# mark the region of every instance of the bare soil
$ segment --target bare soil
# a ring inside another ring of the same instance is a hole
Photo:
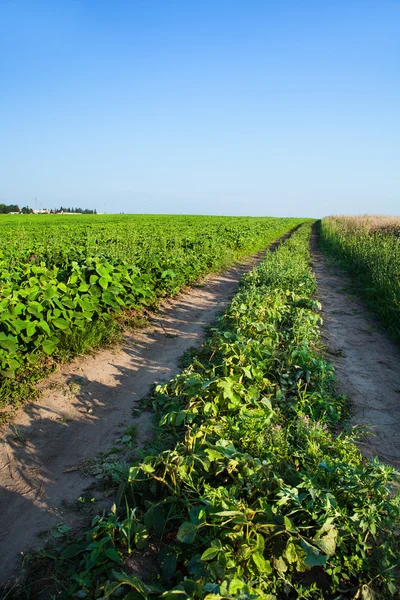
[[[376,456],[383,462],[393,465],[396,469],[400,470],[400,350],[362,301],[352,293],[351,278],[332,264],[319,250],[317,237],[315,232],[312,242],[313,267],[318,286],[318,298],[322,305],[323,324],[323,338],[329,354],[329,358],[335,367],[339,390],[349,398],[352,405],[351,424],[355,426],[359,425],[367,427],[372,432],[358,443],[363,454],[371,458]]]
[[[42,393],[38,401],[27,405],[20,411],[11,425],[4,427],[0,433],[0,583],[10,582],[23,576],[21,560],[27,552],[47,545],[60,530],[59,525],[69,525],[75,531],[88,523],[87,510],[77,511],[76,500],[92,487],[93,477],[85,476],[85,469],[77,468],[113,448],[128,426],[137,425],[139,447],[152,436],[152,413],[137,411],[138,401],[149,393],[154,384],[167,381],[179,371],[179,361],[184,352],[202,341],[205,329],[224,309],[236,291],[240,278],[264,257],[264,251],[220,274],[208,277],[203,282],[173,300],[165,301],[159,312],[151,318],[151,326],[125,336],[119,348],[102,350],[93,355],[78,358],[39,384]],[[91,507],[96,512],[103,507],[110,508],[112,501],[99,491],[94,491],[96,500]]]

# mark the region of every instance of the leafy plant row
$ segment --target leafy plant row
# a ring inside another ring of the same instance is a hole
[[[194,236],[191,249],[184,231],[179,234],[173,218],[162,221],[153,240],[144,239],[149,230],[144,223],[141,239],[136,230],[136,221],[132,218],[123,220],[126,238],[129,239],[129,227],[134,230],[131,241],[143,242],[141,250],[134,258],[136,263],[130,262],[124,254],[124,245],[118,252],[109,248],[119,241],[120,224],[112,219],[104,224],[109,237],[93,246],[84,244],[90,232],[72,224],[65,226],[67,233],[57,229],[56,222],[33,225],[33,232],[29,230],[30,247],[26,245],[20,229],[10,228],[15,244],[21,234],[19,254],[11,242],[9,248],[4,246],[4,256],[0,263],[0,373],[2,380],[0,387],[0,398],[7,399],[13,392],[12,380],[34,374],[45,356],[60,357],[78,353],[112,327],[109,321],[127,309],[138,309],[155,304],[160,296],[176,294],[185,284],[193,282],[206,273],[221,268],[242,254],[267,245],[300,221],[295,219],[267,219],[236,221],[231,228],[229,217],[222,222],[218,221],[219,235],[208,239],[207,218],[191,222]],[[67,235],[75,237],[73,248],[65,244]],[[57,241],[44,240],[51,229]],[[62,240],[61,247],[57,238],[59,232]],[[174,231],[167,230],[168,222]],[[7,234],[3,231],[3,245]],[[225,222],[225,234],[221,229]],[[13,254],[7,256],[11,247]],[[47,219],[58,219],[50,215]],[[167,242],[171,248],[165,250]]]
[[[354,277],[358,290],[364,297],[386,325],[400,341],[400,227],[388,227],[385,219],[375,218],[370,224],[365,217],[354,218],[330,217],[322,219],[321,230],[321,241],[324,249],[333,256],[342,260],[342,263]]]
[[[1,248],[4,259],[12,270],[21,263],[45,264],[49,268],[56,266],[67,271],[73,260],[79,263],[88,258],[100,255],[113,259],[124,259],[130,264],[138,264],[145,272],[157,262],[161,272],[185,261],[187,266],[191,265],[188,257],[204,256],[209,261],[220,261],[221,255],[227,260],[235,253],[251,248],[261,248],[269,228],[286,223],[288,230],[293,219],[283,219],[267,217],[230,217],[175,215],[81,215],[76,219],[60,215],[27,215],[25,216],[0,216]],[[295,223],[300,223],[305,219],[294,219]],[[219,247],[219,253],[212,252]]]
[[[286,598],[338,599],[343,598],[391,598],[396,592],[395,570],[398,556],[399,496],[392,493],[396,475],[393,468],[364,460],[354,443],[354,431],[338,433],[338,425],[346,410],[345,398],[335,393],[333,370],[319,350],[320,307],[314,298],[315,282],[309,263],[310,225],[305,225],[243,280],[242,287],[198,355],[194,356],[189,366],[169,383],[156,388],[153,405],[160,418],[159,435],[132,467],[119,495],[123,501],[107,515],[95,517],[89,532],[62,550],[57,562],[65,577],[64,597],[184,600],[196,598],[210,600],[225,598],[275,600]]]

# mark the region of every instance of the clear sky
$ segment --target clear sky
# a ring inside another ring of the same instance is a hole
[[[41,207],[66,206],[96,207],[99,212],[131,212],[303,216],[351,213],[400,214],[400,0],[0,0],[0,202],[33,205],[36,196]]]

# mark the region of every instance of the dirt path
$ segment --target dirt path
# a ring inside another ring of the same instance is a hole
[[[319,301],[321,302],[324,321],[323,338],[330,353],[329,357],[335,368],[340,390],[351,399],[353,410],[351,418],[352,425],[367,425],[374,434],[358,444],[365,456],[377,456],[384,462],[389,463],[400,470],[400,349],[389,337],[362,301],[351,294],[351,280],[341,271],[330,265],[319,249],[315,232],[312,242],[314,272],[317,279]]]
[[[103,350],[92,356],[77,359],[40,384],[43,391],[39,401],[28,405],[19,413],[13,425],[3,430],[0,435],[0,584],[22,574],[20,561],[21,553],[45,545],[51,537],[49,531],[60,524],[76,527],[87,524],[88,514],[76,511],[76,501],[91,484],[93,477],[85,477],[75,466],[114,447],[117,438],[122,436],[127,426],[136,423],[138,427],[139,444],[148,438],[152,423],[150,413],[132,414],[138,401],[148,394],[154,383],[168,380],[179,371],[179,360],[183,353],[203,339],[205,326],[213,322],[218,313],[222,312],[235,292],[241,276],[261,260],[266,252],[262,252],[219,275],[208,277],[201,286],[194,287],[174,300],[165,302],[160,312],[151,320],[151,327],[126,336],[119,350]],[[97,511],[105,502],[101,497],[92,507]],[[107,508],[112,504],[109,498],[105,504]]]

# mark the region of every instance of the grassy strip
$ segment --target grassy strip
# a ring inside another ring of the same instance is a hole
[[[202,246],[196,246],[199,251],[195,258],[192,251],[184,248],[185,237],[176,235],[166,261],[160,257],[158,248],[145,256],[139,267],[122,257],[105,254],[86,256],[86,249],[79,246],[71,251],[72,259],[55,253],[53,259],[59,258],[57,264],[49,264],[51,256],[32,254],[32,261],[24,262],[23,257],[33,251],[22,244],[20,258],[11,268],[9,260],[0,260],[0,406],[17,404],[33,396],[32,384],[50,372],[56,362],[67,360],[113,340],[118,333],[118,319],[128,311],[157,306],[160,297],[174,295],[185,286],[207,273],[226,267],[244,254],[263,248],[299,223],[300,219],[264,219],[262,229],[260,224],[237,223],[234,231],[227,230],[225,237],[206,240]],[[229,239],[234,232],[237,236],[236,245]],[[206,238],[206,231],[198,229],[197,234]]]
[[[64,597],[84,598],[169,599],[197,598],[211,600],[224,598],[277,600],[283,598],[339,599],[344,598],[389,598],[396,593],[395,570],[398,554],[399,497],[391,494],[395,475],[393,468],[363,460],[353,441],[352,432],[337,434],[337,426],[346,408],[344,398],[335,394],[332,368],[319,351],[319,304],[314,300],[315,282],[309,264],[310,225],[305,225],[261,265],[244,278],[243,285],[198,356],[179,376],[155,391],[154,406],[160,417],[160,433],[156,442],[130,470],[128,479],[121,490],[122,503],[109,514],[95,518],[87,535],[62,549],[57,559],[59,573],[71,573],[64,581]]]
[[[381,226],[379,218],[368,219],[364,217],[354,218],[329,217],[322,220],[320,231],[321,247],[330,255],[340,260],[342,265],[353,275],[358,293],[366,299],[369,305],[400,342],[400,227],[388,227],[385,218],[381,219]]]

